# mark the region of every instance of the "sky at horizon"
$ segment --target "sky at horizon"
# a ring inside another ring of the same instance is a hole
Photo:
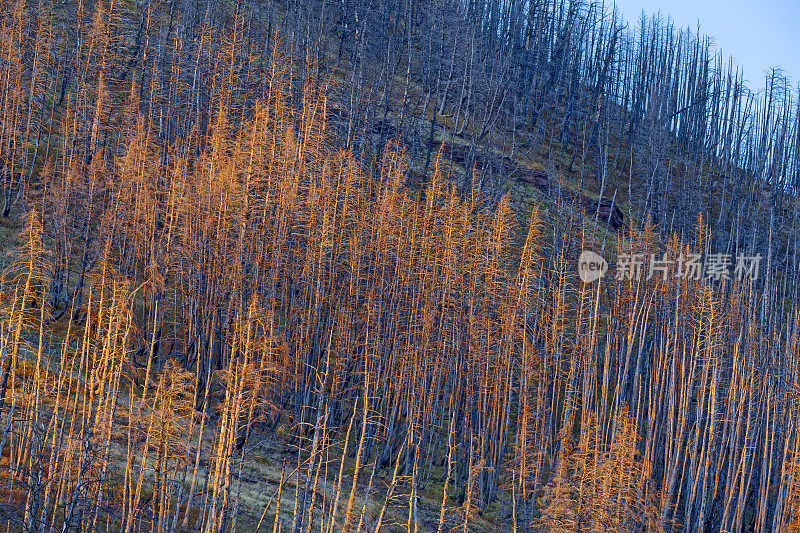
[[[626,21],[634,28],[643,10],[649,16],[660,11],[665,20],[668,15],[678,27],[689,27],[695,32],[699,23],[701,32],[713,39],[716,49],[722,51],[725,58],[732,57],[742,68],[750,90],[759,91],[765,86],[765,72],[772,67],[781,67],[796,90],[800,72],[800,0],[766,0],[759,2],[740,0],[611,0],[621,11]]]

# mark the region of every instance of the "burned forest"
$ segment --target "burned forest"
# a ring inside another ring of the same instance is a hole
[[[700,30],[680,28],[665,17],[643,15],[629,23],[612,3],[575,0],[0,0],[0,531],[33,533],[412,532],[800,532],[800,93],[781,70],[747,74]]]

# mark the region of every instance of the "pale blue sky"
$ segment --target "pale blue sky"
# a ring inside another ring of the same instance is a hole
[[[658,0],[616,0],[618,6],[631,26],[635,26],[643,9],[649,15],[660,11],[665,18],[669,14],[678,27],[690,27],[695,31],[699,19],[701,32],[714,38],[717,48],[722,50],[725,57],[732,56],[742,67],[751,90],[759,91],[764,85],[764,71],[774,66],[780,66],[796,88],[800,72],[800,0]]]

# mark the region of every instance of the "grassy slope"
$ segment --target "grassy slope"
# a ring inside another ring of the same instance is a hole
[[[272,503],[265,516],[261,531],[272,531],[275,505],[273,499],[281,473],[281,463],[286,460],[288,474],[296,467],[297,453],[286,438],[287,428],[281,428],[277,433],[263,434],[256,431],[250,438],[251,445],[241,467],[240,512],[238,526],[240,531],[254,531],[268,501]],[[597,170],[594,164],[577,159],[572,169],[567,170],[573,152],[566,152],[556,140],[548,162],[544,159],[548,145],[518,149],[515,161],[524,166],[546,168],[563,180],[563,184],[596,199],[600,192],[591,178]],[[420,525],[423,531],[435,530],[442,498],[442,469],[438,462],[433,467],[428,485],[419,491]],[[523,221],[532,205],[541,204],[545,214],[555,215],[553,201],[531,185],[508,181],[505,186]],[[471,531],[495,531],[510,517],[500,514],[499,508],[508,509],[508,505],[500,505],[511,496],[501,488],[497,500],[483,516],[474,514],[469,525]],[[11,216],[0,220],[0,266],[7,266],[6,250],[15,245],[14,233],[21,225],[21,213],[18,205]],[[338,460],[332,459],[325,469],[328,475],[317,480],[316,504],[330,506],[333,498],[339,465]],[[408,500],[399,490],[384,520],[390,530],[406,529]],[[366,521],[373,522],[379,511],[392,474],[383,472],[375,476]],[[482,150],[501,156],[508,156],[512,133],[498,125],[498,129],[487,138],[481,146]],[[627,196],[628,181],[612,171],[604,195],[608,198],[616,192],[616,202],[627,216],[629,200]],[[294,481],[290,478],[284,488],[281,503],[281,519],[284,532],[291,522],[295,495]],[[434,139],[462,144],[468,142],[467,138],[454,136],[447,120],[440,120]],[[351,485],[354,459],[348,455],[345,465],[340,504],[346,500]],[[369,463],[362,467],[356,509],[359,513],[363,503],[364,491],[373,465]],[[429,131],[430,119],[417,108],[415,118],[421,132]],[[424,161],[412,161],[413,171],[423,173]],[[637,188],[644,185],[633,175],[632,187]],[[465,169],[456,166],[453,170],[456,176],[463,175]],[[459,503],[448,498],[447,506],[454,507]],[[611,242],[616,240],[615,232],[607,232]],[[205,471],[200,468],[199,483],[204,479]],[[336,458],[339,444],[329,454]],[[237,456],[234,471],[238,472],[240,467]],[[235,479],[232,497],[236,497],[237,488]],[[415,87],[411,87],[412,94],[421,92]],[[447,530],[458,525],[449,522]],[[120,463],[115,466],[120,470],[125,464]],[[112,472],[112,477],[120,477],[118,472]],[[204,445],[211,446],[210,436]],[[402,80],[398,80],[398,87],[402,87]],[[344,76],[333,76],[341,81]]]

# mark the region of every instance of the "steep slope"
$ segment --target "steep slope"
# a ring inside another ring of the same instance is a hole
[[[0,289],[0,519],[10,531],[91,531],[364,530],[701,531],[780,530],[798,524],[798,397],[797,116],[789,87],[774,75],[764,95],[752,95],[703,40],[650,20],[630,32],[599,5],[576,2],[507,3],[433,2],[205,2],[7,2],[2,5],[0,164],[8,255]],[[580,251],[595,250],[612,264],[606,277],[586,285],[577,276]],[[763,258],[758,276],[738,275],[737,255]]]

